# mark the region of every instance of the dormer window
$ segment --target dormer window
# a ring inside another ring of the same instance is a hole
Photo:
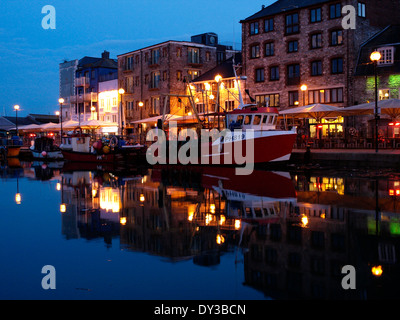
[[[378,61],[378,65],[388,65],[393,64],[394,58],[394,47],[381,47],[383,48],[378,48],[377,51],[379,51],[381,55],[381,59]]]

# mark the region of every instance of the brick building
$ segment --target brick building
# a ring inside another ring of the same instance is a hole
[[[315,103],[330,104],[343,107],[354,104],[354,75],[360,45],[374,34],[389,24],[399,20],[400,0],[365,1],[345,0],[340,1],[312,0],[279,0],[242,21],[242,38],[243,72],[248,78],[246,86],[259,104],[269,100],[269,105],[278,107],[282,109]],[[351,16],[341,12],[345,5],[351,5],[354,9],[355,29],[343,29],[342,20]],[[333,119],[332,126],[324,126],[324,135],[330,131],[341,132],[343,119]]]
[[[167,113],[183,116],[190,111],[176,98],[167,95],[186,95],[186,84],[233,55],[234,51],[231,47],[218,44],[218,37],[214,32],[200,35],[193,36],[190,41],[168,41],[123,54],[118,55],[119,87],[124,89],[123,105],[126,133],[137,133],[146,128],[146,123],[136,124],[132,122],[162,114],[164,103],[167,97]]]

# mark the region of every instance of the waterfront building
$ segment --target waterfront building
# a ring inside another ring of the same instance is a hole
[[[232,56],[236,51],[230,46],[220,45],[218,41],[218,36],[214,33],[206,33],[191,37],[191,41],[168,41],[122,54],[118,56],[119,87],[125,90],[123,97],[123,114],[126,125],[126,134],[145,132],[148,128],[148,124],[136,121],[161,115],[163,111],[164,104],[166,98],[166,113],[183,116],[190,112],[176,95],[185,95],[187,84],[226,59]]]
[[[92,119],[97,119],[101,121],[108,122],[115,124],[115,126],[111,127],[103,127],[102,130],[103,133],[118,133],[118,126],[120,126],[120,112],[121,95],[118,91],[118,85],[117,72],[112,74],[115,79],[103,81],[99,81],[98,106],[98,116],[95,110],[93,110]],[[107,79],[109,77],[103,77],[99,80]]]
[[[400,99],[400,25],[390,25],[385,28],[371,37],[361,45],[358,57],[354,83],[356,100],[353,104],[360,104],[375,101],[375,73],[374,64],[370,61],[370,56],[373,51],[379,51],[381,54],[381,58],[377,63],[378,100],[393,99]],[[400,130],[398,126],[388,124],[396,120],[382,114],[379,124],[380,135],[392,138],[396,138],[400,137]],[[355,128],[357,132],[366,133],[364,135],[373,136],[374,120],[374,115],[362,117],[363,121],[357,121]]]
[[[62,105],[62,117],[63,121],[71,120],[71,110],[72,108],[70,100],[71,96],[75,96],[75,80],[76,72],[78,65],[79,60],[75,59],[70,61],[65,61],[59,64],[59,97],[64,99],[64,103]]]
[[[196,110],[198,114],[227,111],[231,111],[239,106],[240,101],[239,96],[239,88],[242,82],[240,78],[237,82],[235,75],[235,67],[239,76],[242,68],[238,66],[241,64],[241,54],[237,52],[234,56],[226,60],[214,68],[210,70],[193,80],[192,84],[187,87],[187,94],[192,95]],[[194,120],[195,118],[191,111],[188,107],[188,113]],[[215,107],[218,105],[220,106],[219,110]]]
[[[267,7],[263,6],[260,11],[242,20],[242,40],[243,74],[247,76],[246,87],[258,104],[266,104],[283,109],[316,103],[329,104],[340,107],[353,105],[356,100],[354,88],[354,77],[360,45],[374,34],[389,24],[400,20],[399,1],[386,0],[382,1],[338,1],[314,0],[300,1],[280,0]],[[325,119],[322,125],[323,136],[341,136],[343,132],[343,117]],[[343,28],[344,19],[352,18],[355,23],[355,29]],[[349,4],[354,10],[354,16],[342,15],[342,9]],[[314,120],[310,119],[310,134],[315,136],[317,125]]]
[[[118,71],[116,59],[111,59],[109,52],[105,51],[101,54],[101,58],[91,57],[86,56],[79,60],[76,71],[75,82],[75,92],[70,98],[70,103],[72,104],[71,119],[80,122],[94,118],[92,117],[98,118],[99,110],[98,102],[99,84],[102,81],[112,80],[117,78]]]

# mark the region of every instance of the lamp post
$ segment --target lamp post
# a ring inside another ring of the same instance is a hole
[[[217,99],[216,103],[217,105],[218,123],[218,130],[220,130],[220,117],[219,113],[220,105],[220,95],[219,93],[220,89],[220,85],[222,77],[222,76],[218,74],[218,75],[215,76],[215,80],[217,83]]]
[[[16,112],[16,135],[19,136],[18,129],[18,111],[20,108],[20,106],[18,105],[14,105],[14,109]]]
[[[381,55],[379,51],[375,51],[371,53],[370,58],[374,65],[375,87],[375,144],[376,154],[378,151],[378,121],[380,117],[380,113],[378,109],[378,97],[377,78],[377,62],[381,59]]]
[[[123,114],[122,97],[125,92],[126,91],[122,88],[121,87],[118,91],[118,92],[120,96],[120,132],[121,136],[123,136],[124,128]]]
[[[303,93],[303,106],[305,106],[305,92],[307,89],[307,85],[303,84],[300,88]]]
[[[144,103],[141,100],[140,102],[139,100],[138,105],[140,109],[140,120],[142,120],[142,111]],[[140,131],[139,142],[141,145],[143,130],[143,123],[140,123]]]
[[[64,101],[64,100],[65,99],[61,98],[57,101],[59,101],[60,107],[60,114],[59,112],[60,118],[60,132],[61,142],[59,143],[62,143],[63,130],[62,123],[63,119],[62,118],[62,108]]]

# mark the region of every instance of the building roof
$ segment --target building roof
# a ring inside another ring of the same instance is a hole
[[[327,0],[278,0],[272,4],[262,9],[258,12],[245,19],[240,21],[241,23],[269,16],[278,14],[283,12],[295,10],[331,1]]]
[[[392,65],[384,66],[379,66],[378,72],[388,72],[393,73],[400,74],[400,25],[389,25],[362,44],[359,53],[358,61],[355,74],[356,76],[369,75],[374,75],[374,67],[370,59],[370,54],[376,49],[381,47],[390,46],[397,47],[398,49],[394,51],[394,62]]]
[[[11,128],[15,127],[15,124],[10,121],[4,117],[0,117],[0,130],[9,130]]]
[[[233,58],[229,58],[223,62],[212,69],[204,73],[198,77],[193,80],[193,82],[213,81],[214,80],[216,75],[220,75],[223,79],[232,78],[236,77],[235,76],[233,68]],[[235,56],[235,64],[240,64],[241,62],[241,55],[242,54],[238,53]]]
[[[110,59],[109,57],[109,53],[105,51],[105,52],[102,53],[102,57],[100,58],[94,57],[90,57],[86,56],[79,60],[78,67],[78,69],[91,68],[109,68],[116,69],[118,68],[118,64],[117,59]]]

